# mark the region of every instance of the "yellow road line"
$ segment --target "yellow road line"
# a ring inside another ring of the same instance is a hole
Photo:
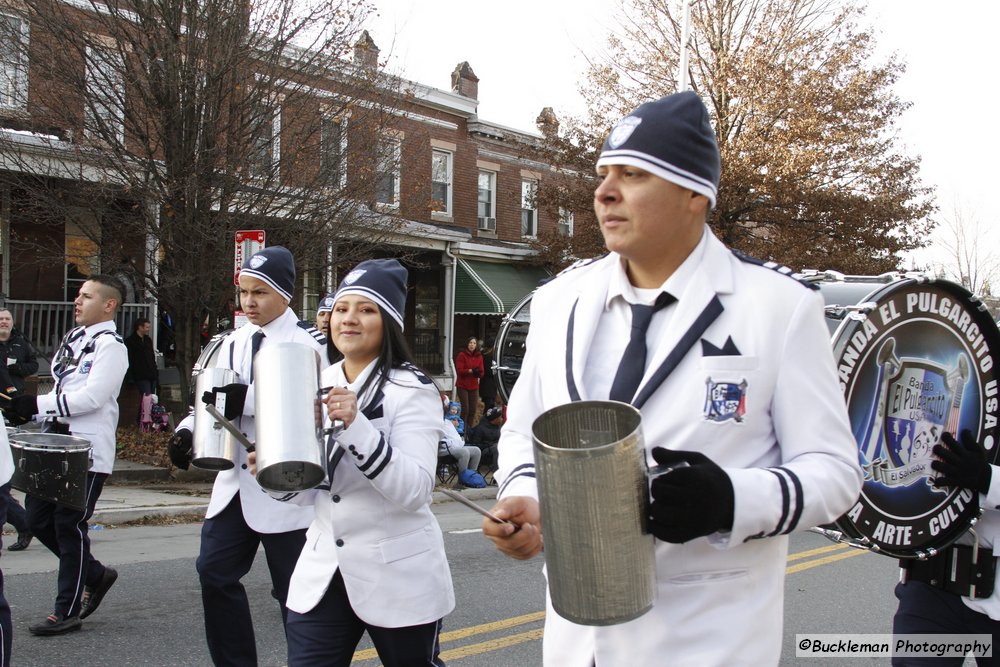
[[[813,556],[849,548],[851,548],[845,544],[834,544],[830,545],[805,551],[788,554],[787,561],[793,561],[813,557]]]
[[[455,641],[476,635],[494,632],[529,623],[544,620],[545,612],[541,611],[474,626],[453,631],[445,632],[440,635],[441,643]],[[352,660],[365,660],[378,657],[374,648],[356,652]],[[497,642],[506,642],[506,638],[472,646],[482,646],[491,645]],[[490,650],[495,650],[496,646],[467,654],[472,655]],[[531,640],[529,637],[513,643],[520,643]],[[453,650],[458,651],[466,650],[469,646]],[[520,637],[520,635],[511,635],[511,637]],[[540,637],[541,630],[538,631]],[[448,656],[443,654],[443,658]]]
[[[825,565],[840,560],[868,553],[867,551],[857,549],[853,549],[849,551],[832,555],[826,557],[789,566],[786,569],[786,574],[791,574],[822,565]]]
[[[840,544],[834,544],[818,548],[789,554],[787,558],[788,562],[829,554],[823,557],[788,566],[785,574],[791,574],[859,555],[868,552]],[[532,630],[457,648],[442,652],[441,657],[446,660],[457,659],[480,654],[527,642],[541,639],[544,630],[539,628]],[[440,639],[442,644],[543,620],[545,615],[545,611],[541,611],[442,633]],[[378,658],[375,649],[367,649],[354,653],[353,660],[358,661]]]

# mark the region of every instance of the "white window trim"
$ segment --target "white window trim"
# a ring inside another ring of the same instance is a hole
[[[498,172],[492,170],[479,168],[477,175],[477,229],[487,231],[496,231],[497,207],[497,196]],[[480,202],[478,194],[479,192],[478,179],[481,174],[488,174],[492,176],[489,191],[491,196],[490,201],[492,209],[492,216],[479,217],[479,206]],[[492,225],[487,221],[492,220]]]
[[[111,49],[98,49],[88,46],[86,50],[85,75],[86,95],[89,100],[85,102],[84,115],[84,126],[85,136],[95,138],[92,128],[96,121],[92,114],[94,103],[91,99],[93,94],[91,87],[91,82],[101,85],[107,83],[110,77],[97,71],[98,79],[91,79],[91,72],[92,64],[96,62],[95,52],[100,51],[107,54],[109,62],[114,61],[112,66],[118,68],[113,73],[115,78],[116,90],[112,92],[111,105],[109,111],[113,113],[116,124],[115,138],[123,144],[125,137],[124,110],[122,106],[125,98],[123,66],[121,62],[121,54]]]
[[[340,142],[339,151],[340,171],[337,186],[335,187],[342,188],[346,187],[347,179],[347,148],[348,118],[345,116],[339,116],[331,113],[326,109],[322,109],[323,121],[335,121],[340,127]],[[322,128],[321,130],[321,150],[326,150],[322,143]]]
[[[522,225],[523,223],[523,211],[527,209],[533,211],[533,220],[534,234],[523,234],[523,226],[522,229],[522,238],[532,239],[537,238],[539,225],[537,203],[537,199],[531,203],[530,208],[525,206],[525,184],[530,184],[532,190],[535,198],[537,198],[538,180],[529,178],[522,178],[521,193],[521,197]]]
[[[384,133],[380,138],[380,142],[386,142],[390,145],[392,153],[391,158],[394,165],[393,174],[393,202],[382,202],[376,201],[376,205],[380,208],[390,210],[397,210],[400,205],[401,160],[402,141],[403,139],[402,133],[394,133]],[[380,145],[378,153],[377,160],[379,160],[383,157]]]
[[[559,212],[558,230],[566,236],[573,237],[574,229],[574,213],[566,209],[560,207]]]
[[[280,164],[281,152],[280,134],[281,130],[281,115],[283,96],[279,95],[259,100],[261,104],[265,106],[261,113],[268,112],[272,113],[271,124],[271,164],[260,171],[257,164],[250,165],[250,177],[259,181],[271,178],[276,180],[281,178]]]
[[[30,49],[30,28],[29,23],[25,17],[11,12],[0,12],[3,16],[20,20],[20,32],[21,54],[24,60],[16,65],[13,74],[13,92],[9,99],[0,98],[0,108],[15,110],[26,110],[28,99],[28,80]]]
[[[433,192],[433,155],[438,154],[445,156],[446,162],[447,195],[443,210],[438,210],[432,211],[432,217],[443,218],[451,220],[453,216],[453,207],[454,178],[453,174],[454,156],[453,151],[446,150],[439,148],[432,148],[432,194]]]

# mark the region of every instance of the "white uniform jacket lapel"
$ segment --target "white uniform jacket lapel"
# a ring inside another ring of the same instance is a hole
[[[609,273],[620,259],[618,255],[612,253],[597,261],[601,263],[577,284],[577,292],[565,300],[572,309],[567,322],[565,341],[566,360],[564,366],[566,370],[566,386],[570,401],[606,399],[608,397],[594,397],[584,395],[583,376],[591,345],[606,303]]]

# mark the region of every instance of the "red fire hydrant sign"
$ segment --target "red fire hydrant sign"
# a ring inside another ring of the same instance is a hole
[[[251,256],[265,247],[265,230],[240,230],[235,233],[234,285],[239,286],[239,275],[245,259]]]

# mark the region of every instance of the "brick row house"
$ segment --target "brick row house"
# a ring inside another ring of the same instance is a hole
[[[504,317],[549,272],[533,263],[532,241],[547,230],[573,234],[574,212],[538,209],[533,194],[557,173],[526,150],[538,144],[542,136],[484,121],[477,116],[478,79],[469,63],[460,63],[452,73],[449,91],[393,77],[397,100],[374,135],[352,113],[324,113],[343,81],[314,81],[274,103],[256,136],[258,165],[279,172],[281,187],[290,190],[316,183],[317,173],[334,189],[368,178],[371,193],[352,202],[357,220],[390,220],[370,255],[400,257],[411,271],[405,331],[418,360],[447,389],[453,385],[453,357],[469,335],[493,342]],[[72,323],[72,299],[82,281],[93,272],[116,273],[129,284],[119,329],[125,331],[135,317],[145,315],[161,325],[155,335],[164,337],[162,312],[135,270],[149,274],[163,251],[158,238],[127,232],[123,221],[140,209],[164,216],[162,202],[134,200],[126,186],[106,197],[111,179],[94,156],[100,145],[83,150],[88,122],[122,123],[105,99],[128,97],[130,86],[110,69],[100,72],[100,59],[91,60],[81,80],[84,90],[59,90],[45,71],[46,52],[59,46],[20,13],[0,5],[0,33],[19,37],[0,41],[0,292],[15,314],[15,320],[47,355]],[[345,241],[365,241],[365,224],[335,238],[317,234],[310,245],[316,252],[301,263],[295,308],[301,318],[311,320],[319,299],[335,286],[346,267],[336,260]],[[86,205],[44,210],[27,194],[26,183],[56,192],[67,201],[93,202],[100,191],[101,208]],[[279,213],[237,221],[238,229],[267,229],[268,244],[282,242],[285,222]],[[378,48],[366,32],[354,45],[353,64],[360,70],[377,68]],[[228,231],[218,242],[217,265],[233,266],[233,241]],[[53,107],[73,107],[81,122],[75,128],[55,119]],[[35,252],[46,244],[62,247],[62,262]],[[304,141],[301,129],[308,124],[320,129]],[[122,129],[122,144],[132,145]]]

